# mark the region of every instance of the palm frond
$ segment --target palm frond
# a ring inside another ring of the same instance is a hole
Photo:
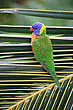
[[[14,14],[20,14],[32,16],[43,17],[54,18],[67,19],[73,19],[73,11],[62,11],[50,10],[46,10],[32,9],[26,9],[14,8],[16,9],[12,8],[14,9],[0,9],[0,13],[7,13],[11,14],[9,13]]]
[[[0,35],[1,35],[5,37],[5,36],[11,37],[12,36],[12,37],[19,37],[19,38],[24,38],[24,37],[27,37],[28,33],[31,34],[30,29],[31,26],[20,26],[20,25],[19,26],[16,26],[16,25],[0,25]],[[66,38],[67,34],[73,34],[73,27],[67,27],[67,26],[64,26],[62,27],[62,26],[46,26],[47,34],[66,34],[65,36]],[[17,33],[15,36],[13,35],[14,33]],[[72,37],[72,35],[71,36],[69,36],[69,38]],[[26,35],[22,34],[25,33]],[[5,34],[3,34],[4,32]],[[59,35],[57,35],[58,37]],[[29,35],[28,37],[30,37]],[[12,32],[12,35],[11,32]],[[60,36],[61,36],[61,35]]]
[[[69,36],[73,36],[71,35],[66,35],[62,34],[56,35],[49,35],[49,36],[52,41],[53,45],[54,59],[57,76],[58,77],[61,84],[62,90],[62,94],[56,86],[53,80],[49,74],[45,71],[44,71],[42,66],[36,61],[34,56],[31,50],[30,40],[31,36],[30,33],[26,35],[25,33],[25,35],[22,33],[11,33],[13,32],[7,33],[7,31],[6,33],[8,27],[12,27],[10,28],[14,27],[12,26],[5,27],[6,31],[3,30],[0,35],[1,40],[0,43],[0,78],[1,76],[0,83],[0,105],[1,105],[0,109],[10,109],[10,110],[14,109],[31,110],[38,110],[42,109],[42,108],[46,110],[52,108],[52,110],[57,108],[58,109],[62,107],[59,105],[63,103],[63,107],[65,110],[68,106],[72,96],[72,82],[73,72],[72,68],[73,62],[72,64],[73,58],[73,53],[72,55],[73,47],[73,38]],[[65,104],[64,102],[65,95],[66,96],[68,97],[65,100]],[[15,26],[16,28],[17,30],[17,26]],[[4,25],[3,28],[4,29]]]
[[[0,109],[3,110],[7,110],[5,109],[12,110],[58,110],[62,109],[65,110],[70,109],[72,110],[73,108],[72,102],[73,96],[73,70],[73,27],[64,27],[46,26],[47,30],[47,33],[50,38],[52,42],[53,46],[54,59],[57,76],[61,85],[62,91],[62,92],[59,90],[51,77],[51,75],[46,72],[40,64],[36,60],[32,52],[30,42],[31,34],[29,30],[30,26],[20,26],[4,25],[0,25]],[[0,13],[24,14],[27,15],[42,17],[54,18],[73,19],[73,12],[71,11],[58,11],[46,10],[18,9],[0,9]],[[59,34],[57,35],[51,35],[53,34]]]
[[[38,110],[42,109],[45,110],[50,109],[52,110],[57,109],[57,110],[61,109],[62,106],[62,110],[64,107],[64,110],[66,110],[67,106],[68,103],[72,95],[72,91],[73,93],[71,82],[72,84],[72,79],[73,75],[68,75],[70,76],[67,76],[61,80],[60,79],[61,84],[62,92],[60,90],[56,89],[56,88],[55,84],[50,84],[49,86],[42,88],[44,89],[38,90],[39,91],[31,94],[33,95],[29,95],[31,96],[25,98],[14,105],[8,108],[10,109],[10,110],[15,107],[20,109],[21,108],[25,110],[29,109],[27,110],[29,110],[33,109],[31,110],[35,110],[39,109]],[[65,104],[61,106],[62,103]],[[67,96],[68,94],[69,96],[69,97]],[[66,98],[66,99],[63,98],[67,97]]]

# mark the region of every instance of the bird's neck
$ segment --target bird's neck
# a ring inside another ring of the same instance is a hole
[[[45,36],[46,34],[46,29],[44,29],[44,31],[39,35],[37,36]]]
[[[45,36],[46,34],[46,29],[41,33],[43,34],[38,35],[38,36],[33,33],[32,34],[31,41],[31,45],[33,43],[33,39],[34,41],[35,39],[40,37],[41,36]]]
[[[38,38],[38,36],[33,33],[32,32],[31,43],[32,44],[34,39]]]

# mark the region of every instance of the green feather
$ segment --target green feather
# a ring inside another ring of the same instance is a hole
[[[52,77],[55,81],[59,89],[61,90],[60,85],[60,84],[56,75],[54,66],[53,57],[53,50],[51,41],[46,34],[46,30],[44,30],[42,34],[37,37],[39,38],[34,39],[32,46],[37,62],[38,60],[42,66],[43,64],[44,69],[51,74]]]

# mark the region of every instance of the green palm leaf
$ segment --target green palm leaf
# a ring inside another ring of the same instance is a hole
[[[0,109],[2,110],[6,109],[11,110],[60,110],[64,109],[65,110],[70,109],[72,110],[73,106],[72,107],[73,87],[73,37],[72,33],[73,27],[46,27],[47,29],[47,33],[52,41],[53,45],[54,59],[57,76],[60,82],[62,90],[62,92],[60,92],[56,85],[51,77],[36,60],[32,52],[30,42],[31,34],[29,30],[30,26],[19,26],[1,25],[0,28],[0,33],[1,31],[0,38]],[[58,35],[50,35],[54,33],[56,34],[60,34]]]
[[[0,13],[7,13],[16,14],[20,14],[32,16],[43,17],[55,18],[66,19],[73,19],[73,11],[62,11],[50,10],[46,10],[32,9],[24,9],[16,8],[18,9],[14,8],[16,9],[0,9]]]

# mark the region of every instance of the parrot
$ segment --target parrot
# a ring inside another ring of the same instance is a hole
[[[53,58],[53,50],[52,43],[50,39],[46,33],[46,27],[43,23],[37,22],[35,22],[32,26],[31,28],[30,26],[30,31],[33,31],[31,38],[31,44],[32,50],[34,54],[36,59],[43,67],[49,74],[50,72],[50,74],[54,80],[60,91],[62,90],[60,86],[60,84],[57,77],[55,70]]]

